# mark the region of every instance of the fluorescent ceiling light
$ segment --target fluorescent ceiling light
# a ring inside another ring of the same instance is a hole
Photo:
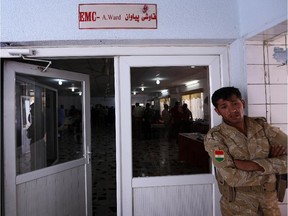
[[[200,80],[195,80],[188,82],[184,85],[189,86],[194,85],[200,82],[198,81]]]

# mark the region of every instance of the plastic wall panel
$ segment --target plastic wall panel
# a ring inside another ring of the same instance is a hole
[[[202,216],[213,215],[213,202],[212,185],[187,185],[185,186],[173,186],[161,187],[139,188],[135,188],[133,191],[133,202],[134,216],[145,216],[149,215],[158,216],[189,216],[193,215]]]
[[[52,216],[50,215],[57,216],[57,215],[62,216],[66,215],[73,216],[85,215],[85,195],[84,168],[82,167],[77,167],[72,169],[62,172],[17,185],[17,215],[22,216]]]

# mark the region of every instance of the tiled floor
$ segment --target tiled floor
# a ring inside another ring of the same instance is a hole
[[[115,134],[115,125],[92,126],[92,159],[93,197],[93,214],[99,216],[112,216],[117,215],[116,202],[116,155],[115,149],[116,145]],[[176,139],[169,139],[157,130],[152,132],[154,136],[148,140],[133,138],[133,144],[132,148],[133,156],[133,177],[150,176],[157,176],[180,175],[200,173],[203,173],[203,170],[190,164],[179,161],[178,146]]]
[[[102,216],[112,216],[117,215],[116,202],[116,163],[115,144],[116,146],[115,137],[115,126],[107,126],[105,127],[92,127],[91,139],[92,149],[92,168],[93,200],[93,215]]]

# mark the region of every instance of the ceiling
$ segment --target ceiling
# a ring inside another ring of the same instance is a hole
[[[207,79],[207,66],[199,66],[195,67],[187,66],[173,66],[171,67],[145,67],[131,68],[131,92],[135,91],[138,94],[143,94],[153,96],[159,96],[162,90],[170,90],[168,91],[173,92],[178,88],[182,87],[189,82],[197,80]],[[161,82],[157,85],[156,83],[157,78]],[[144,87],[144,91],[141,90],[141,87]]]
[[[131,94],[135,91],[137,95],[141,95],[158,96],[161,91],[168,88],[171,91],[183,86],[189,81],[196,80],[207,79],[208,73],[208,66],[199,66],[195,67],[191,66],[176,66],[174,67],[145,67],[131,68]],[[91,97],[114,97],[114,65],[113,58],[79,58],[77,59],[53,59],[50,68],[52,68],[74,72],[88,74],[90,77]],[[50,86],[57,89],[60,92],[65,89],[71,89],[71,83],[66,81],[59,87],[57,79],[41,79],[41,81]],[[19,60],[19,61],[31,64],[35,64],[36,62]],[[74,83],[75,87],[80,86],[80,83]],[[159,78],[160,84],[156,84],[157,79]],[[143,86],[144,91],[140,90]],[[36,65],[40,65],[38,61]],[[41,65],[45,67],[45,64]]]

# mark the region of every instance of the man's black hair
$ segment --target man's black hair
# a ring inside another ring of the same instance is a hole
[[[242,97],[241,93],[238,88],[232,87],[224,87],[215,91],[212,96],[212,103],[216,109],[218,106],[218,100],[223,99],[223,100],[227,100],[233,96],[234,94],[237,98],[242,99]]]

